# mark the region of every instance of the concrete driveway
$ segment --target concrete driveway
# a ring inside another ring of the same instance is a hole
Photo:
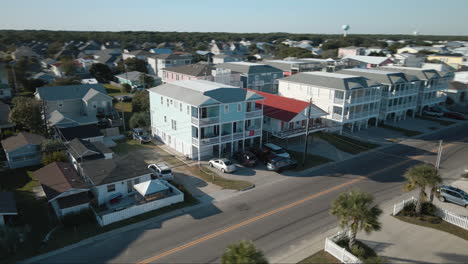
[[[368,129],[364,129],[360,131],[356,131],[352,133],[347,132],[343,132],[344,135],[364,141],[368,141],[374,143],[382,145],[388,144],[392,144],[394,139],[399,139],[404,137],[403,133],[396,131],[379,127],[369,127]]]

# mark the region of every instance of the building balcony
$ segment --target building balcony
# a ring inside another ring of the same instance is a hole
[[[254,129],[246,129],[245,133],[245,137],[249,137],[260,136],[262,132],[261,129],[257,129],[253,128]]]
[[[355,97],[346,99],[346,102],[350,104],[356,104],[369,103],[371,102],[380,100],[380,96],[363,96],[359,97]]]
[[[191,119],[191,123],[198,126],[203,126],[212,124],[219,123],[219,116],[214,116],[216,117],[199,118],[193,117]]]
[[[417,95],[418,93],[418,89],[409,89],[411,90],[400,91],[386,92],[382,92],[382,96],[385,97],[391,97],[389,98],[397,97],[413,95]]]
[[[221,142],[225,142],[232,141],[233,137],[233,135],[231,134],[227,135],[225,135],[221,136]]]
[[[256,110],[248,112],[245,113],[245,118],[250,118],[263,116],[263,110],[261,109],[257,109],[259,110]]]
[[[232,136],[233,136],[233,140],[235,140],[242,139],[244,136],[244,132],[236,132],[238,133],[233,133]]]
[[[279,131],[277,132],[273,132],[273,136],[280,138],[290,138],[298,136],[301,136],[306,134],[306,127],[299,127],[301,128],[297,128]],[[309,127],[309,134],[312,133],[324,130],[328,127],[327,126],[323,124],[314,124]]]
[[[424,105],[430,105],[442,103],[446,101],[447,97],[446,95],[443,95],[428,99],[422,99],[421,104]]]
[[[394,105],[380,108],[384,112],[390,112],[407,109],[416,108],[416,102],[410,102],[412,103],[408,103],[399,105]]]
[[[204,145],[208,145],[219,144],[220,142],[220,137],[218,136],[213,136],[211,137],[207,137],[199,140],[196,138],[192,137],[192,144],[197,146]]]

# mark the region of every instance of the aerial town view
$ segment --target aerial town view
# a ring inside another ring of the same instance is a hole
[[[468,0],[402,0],[256,1],[172,0],[101,1],[17,0],[0,2],[0,263],[55,263],[131,263],[312,264],[343,263],[468,263]]]

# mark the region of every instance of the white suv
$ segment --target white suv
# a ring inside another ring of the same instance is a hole
[[[150,164],[148,167],[149,170],[155,175],[159,178],[163,179],[164,180],[174,180],[174,175],[172,171],[166,164],[162,163],[158,164]]]

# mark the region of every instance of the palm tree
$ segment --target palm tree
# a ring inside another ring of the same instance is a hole
[[[330,213],[338,217],[340,223],[340,227],[349,231],[349,240],[348,247],[351,249],[355,244],[357,232],[363,230],[367,233],[380,230],[382,224],[377,220],[383,211],[376,206],[372,206],[374,199],[372,195],[358,190],[353,190],[341,194],[333,201]]]
[[[434,194],[436,190],[438,184],[442,182],[442,180],[438,171],[433,165],[429,164],[423,164],[421,165],[417,165],[411,168],[406,171],[405,176],[407,178],[407,182],[404,186],[404,191],[410,191],[414,190],[418,187],[420,189],[417,201],[415,210],[417,215],[420,215],[422,211],[422,204],[426,199],[427,195],[425,191],[427,186],[431,187],[431,195],[430,200],[432,204]]]
[[[255,246],[252,241],[239,241],[238,243],[234,243],[228,246],[224,253],[222,257],[222,263],[225,264],[267,264],[268,262],[264,255],[261,251],[257,250]]]

